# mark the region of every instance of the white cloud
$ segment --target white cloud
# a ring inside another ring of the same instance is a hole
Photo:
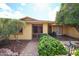
[[[10,12],[3,11],[5,12],[0,12],[0,17],[7,18],[13,18],[18,19],[24,17],[23,13],[22,15],[20,11]]]
[[[60,6],[56,6],[54,9],[54,11],[59,11],[60,10]]]
[[[5,10],[8,11],[12,11],[12,10],[9,6],[4,3],[0,3],[0,8],[4,10],[5,12]]]
[[[60,9],[60,7],[58,6],[52,10],[50,8],[49,15],[49,20],[55,21],[56,17],[57,10],[58,12]]]
[[[2,4],[0,4],[0,8],[4,9],[3,10],[3,12],[0,12],[0,17],[15,18],[17,18],[15,19],[21,18],[25,16],[22,12],[21,14],[21,10],[22,10],[24,9],[19,7],[20,10],[14,11],[6,4],[4,3]],[[38,11],[39,12],[38,10],[43,11],[45,11],[47,8],[49,12],[48,14],[49,16],[49,20],[51,20],[55,21],[56,13],[58,10],[59,12],[59,6],[58,6],[52,10],[50,9],[48,5],[50,4],[44,3],[39,4],[35,3],[34,5],[34,9]],[[23,5],[27,5],[23,3],[22,5],[25,6]]]
[[[51,11],[53,10],[49,11],[49,20],[55,21],[56,15],[56,11]]]
[[[40,11],[43,11],[49,8],[48,5],[48,3],[34,3],[34,10],[38,10],[37,9]]]
[[[13,15],[12,13],[13,18],[21,18],[25,16],[19,11],[15,11]]]
[[[23,11],[24,10],[23,7],[18,7],[17,10],[19,11]]]
[[[8,5],[4,3],[0,3],[0,8],[4,11],[0,12],[0,17],[5,18],[17,18],[15,19],[22,18],[24,15],[19,11],[13,11]]]

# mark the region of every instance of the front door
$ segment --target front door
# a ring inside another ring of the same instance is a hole
[[[39,35],[43,32],[43,26],[40,24],[33,24],[32,27],[32,37],[33,39],[37,39]]]

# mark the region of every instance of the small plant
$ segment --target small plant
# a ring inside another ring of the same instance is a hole
[[[74,53],[75,56],[79,56],[79,48],[75,50]]]
[[[60,41],[48,35],[44,35],[40,37],[40,43],[39,41],[38,51],[39,55],[44,56],[49,56],[62,55],[66,55],[67,54],[67,50]]]

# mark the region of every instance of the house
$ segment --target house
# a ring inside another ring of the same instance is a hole
[[[20,34],[19,32],[17,36],[18,40],[31,40],[39,37],[37,36],[42,33],[47,33],[48,35],[49,32],[53,32],[53,31],[57,33],[57,35],[65,35],[70,36],[75,38],[79,38],[79,34],[74,27],[66,26],[68,25],[62,26],[64,25],[58,25],[53,21],[52,21],[38,20],[33,18],[27,17],[21,19],[19,20],[25,21],[26,24],[25,24],[20,32]],[[16,38],[12,35],[9,37],[13,40],[16,40]]]

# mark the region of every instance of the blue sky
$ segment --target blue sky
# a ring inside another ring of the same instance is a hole
[[[0,17],[16,18],[17,19],[28,16],[34,18],[38,19],[39,20],[49,20],[54,21],[56,16],[56,12],[59,11],[60,7],[60,3],[0,3]]]

